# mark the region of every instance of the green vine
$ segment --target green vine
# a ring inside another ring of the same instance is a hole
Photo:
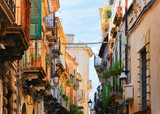
[[[103,88],[103,108],[104,110],[108,107],[109,99],[110,98],[113,86],[110,84],[109,80],[106,79],[105,82],[105,84]]]

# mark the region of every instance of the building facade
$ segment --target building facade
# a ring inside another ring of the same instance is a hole
[[[159,7],[160,1],[156,0],[139,1],[127,0],[127,4],[125,0],[114,1],[110,0],[109,3],[109,7],[111,7],[111,19],[109,25],[108,31],[106,31],[107,37],[104,37],[103,40],[109,42],[106,44],[102,44],[99,53],[99,58],[95,56],[95,67],[100,80],[102,84],[103,95],[107,96],[107,106],[105,107],[105,100],[104,96],[101,102],[104,105],[100,106],[105,113],[113,113],[122,114],[120,113],[129,114],[158,114],[159,112],[158,92],[159,90],[158,86],[156,86],[158,83],[158,73],[159,64],[154,63],[159,61],[158,56],[160,52],[158,47],[158,40],[159,30],[157,29],[159,24],[159,17],[155,15],[157,15],[159,11]],[[121,73],[114,74],[116,63],[118,64],[116,61],[119,61],[119,65],[123,69],[120,69]],[[114,86],[115,81],[114,76],[118,76],[117,80],[118,88]],[[122,79],[122,75],[124,72],[127,77],[124,79],[126,80]],[[107,80],[109,81],[109,85],[105,86]],[[106,92],[104,92],[104,88],[107,88]],[[108,88],[110,85],[112,91]],[[111,94],[107,94],[110,90]],[[100,12],[103,12],[102,8]],[[106,63],[106,67],[104,64],[102,63]],[[95,97],[96,100],[96,94]]]
[[[84,107],[84,114],[88,114],[90,109],[89,109],[88,105],[89,97],[89,90],[93,89],[92,88],[92,83],[90,79],[89,81],[89,58],[92,57],[93,53],[90,47],[84,46],[68,45],[66,48],[67,52],[74,58],[79,65],[78,69],[80,74],[81,74],[81,76],[83,80],[81,83],[80,87],[79,88],[81,92],[80,91],[81,95],[83,91],[83,97],[81,98],[82,100],[79,99],[79,101],[80,105]],[[67,41],[68,39],[69,43],[73,43],[74,40],[73,40],[74,35],[66,35],[67,37]]]
[[[66,38],[61,24],[58,17],[55,16],[56,11],[60,8],[59,0],[30,0],[12,0],[8,1],[4,0],[0,2],[1,21],[0,22],[1,27],[0,32],[0,71],[1,69],[0,78],[0,114],[55,114],[70,113],[70,104],[77,106],[77,90],[79,89],[79,85],[82,81],[81,76],[77,71],[78,63],[65,51],[66,45],[61,45],[58,43],[68,43]],[[57,72],[60,77],[59,83],[57,86],[54,81],[55,81],[54,76]],[[69,80],[71,79],[73,83],[69,85],[67,80]],[[78,111],[82,108],[78,107],[77,109]],[[68,62],[71,65],[67,66]]]

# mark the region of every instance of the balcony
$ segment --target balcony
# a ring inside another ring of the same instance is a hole
[[[11,61],[19,59],[21,59],[23,54],[24,54],[24,51],[27,50],[28,46],[29,48],[29,43],[27,38],[22,27],[16,25],[12,26],[11,26],[7,28],[5,33],[7,34],[5,36],[1,36],[0,38],[0,42],[4,45],[4,49],[0,49],[0,56],[1,60],[6,61],[10,60]]]
[[[60,45],[59,44],[55,44],[52,49],[53,57],[54,58],[58,58],[58,60],[62,58],[61,57],[59,58],[60,53],[61,55],[60,49]]]
[[[56,66],[58,66],[57,69],[57,70],[61,70],[63,73],[65,70],[65,61],[63,55],[59,55],[56,62]]]
[[[101,111],[103,108],[102,95],[102,91],[101,93],[95,92],[94,97],[94,108],[98,110],[99,111]]]
[[[81,89],[77,90],[77,94],[78,100],[79,101],[83,99],[83,91],[84,90]]]
[[[101,83],[102,81],[102,74],[101,74],[103,70],[102,60],[98,55],[94,55],[94,66],[97,73],[98,77],[100,81]]]
[[[109,34],[110,34],[111,34],[112,28],[116,28],[113,26],[119,26],[120,22],[121,24],[122,14],[122,7],[120,5],[119,1],[115,0],[113,6],[112,5],[112,10],[111,21],[109,27]],[[110,35],[109,35],[109,39],[111,39],[110,36]]]
[[[88,80],[87,85],[87,90],[92,90],[92,80]]]
[[[60,99],[60,103],[63,109],[68,112],[70,111],[70,106],[69,102],[65,100],[62,96],[61,94]]]
[[[78,79],[75,80],[74,89],[77,90],[79,89],[79,83]]]
[[[78,89],[77,92],[77,101],[81,103],[85,102],[85,94],[83,90],[84,89]]]
[[[24,63],[23,62],[24,70],[24,75],[23,77],[25,81],[29,82],[34,85],[42,84],[44,81],[41,80],[46,77],[46,51],[45,46],[42,39],[40,40],[32,40],[32,43],[28,50],[26,52],[23,59]]]
[[[23,54],[24,54],[24,51],[28,49],[29,45],[30,37],[29,38],[30,29],[29,31],[30,21],[30,16],[29,18],[30,10],[30,5],[29,0],[25,0],[26,4],[21,8],[17,6],[15,10],[15,8],[12,8],[16,6],[12,0],[1,0],[0,5],[4,4],[2,3],[4,2],[8,3],[8,7],[9,7],[15,12],[16,10],[16,17],[17,17],[14,24],[10,24],[10,26],[6,26],[6,24],[5,30],[3,35],[0,35],[0,42],[2,46],[3,44],[3,48],[0,49],[0,59],[3,61],[13,61],[19,59],[21,59]],[[22,16],[22,13],[24,18],[18,18]],[[3,20],[5,21],[8,19],[6,18]],[[3,25],[1,25],[2,29],[1,30],[3,29]],[[1,22],[4,24],[6,23],[5,22]],[[5,8],[5,3],[4,6]],[[0,7],[2,8],[1,5]],[[24,9],[26,8],[27,10]],[[6,16],[2,17],[3,18]]]
[[[0,33],[1,35],[5,35],[5,30],[7,26],[9,26],[13,25],[13,24],[15,20],[15,0],[1,0],[0,3],[0,12],[1,16],[0,17],[1,17],[0,22],[1,28]]]
[[[48,17],[45,17],[44,21],[46,30],[47,32],[46,36],[48,37],[46,37],[49,42],[56,42],[57,38],[57,26],[55,17],[55,13],[51,13],[51,15],[50,13]]]

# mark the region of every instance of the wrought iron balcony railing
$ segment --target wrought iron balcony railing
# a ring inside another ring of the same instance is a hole
[[[62,65],[65,70],[65,60],[63,56],[64,55],[59,55],[57,59],[57,65]]]
[[[94,66],[96,67],[100,67],[102,64],[102,60],[98,55],[94,55]]]
[[[43,40],[34,40],[33,39],[32,44],[29,48],[24,56],[23,60],[24,62],[24,68],[42,68],[45,72],[46,68],[46,62],[47,64],[46,55],[47,57],[46,53],[46,49],[45,46],[43,42]]]
[[[78,101],[79,100],[83,99],[83,91],[84,90],[81,89],[77,90]]]
[[[15,0],[5,0],[6,3],[14,16],[15,16],[15,8],[16,4],[15,6]]]
[[[87,89],[92,89],[92,80],[88,80],[87,85]]]

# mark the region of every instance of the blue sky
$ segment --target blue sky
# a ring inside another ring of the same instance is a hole
[[[103,7],[102,6],[102,2],[105,0],[60,0],[60,8],[56,15],[59,17],[63,27],[65,33],[68,34],[74,34],[75,36],[75,42],[95,42],[100,41],[102,40],[102,36],[100,19],[99,8]],[[94,92],[95,92],[98,85],[100,84],[95,70],[94,67],[94,60],[93,56],[90,60],[90,68],[89,77],[92,81],[92,85],[93,87],[91,93],[90,91],[90,96],[93,102],[94,98]],[[98,53],[99,47],[100,49],[100,45],[87,45],[91,47],[94,53]]]

